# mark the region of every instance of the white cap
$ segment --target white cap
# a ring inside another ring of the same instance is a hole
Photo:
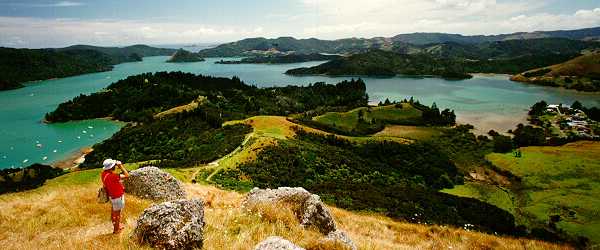
[[[105,159],[103,163],[103,170],[106,170],[111,169],[119,162],[115,160],[108,158],[110,159]]]

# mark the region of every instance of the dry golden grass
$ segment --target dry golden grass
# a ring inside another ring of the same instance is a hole
[[[127,226],[121,235],[112,235],[109,217],[110,209],[109,204],[97,204],[96,199],[96,191],[100,184],[98,180],[77,183],[73,178],[87,174],[93,178],[98,171],[91,170],[72,173],[50,181],[41,188],[25,192],[0,195],[0,249],[145,249],[149,247],[139,245],[129,237],[137,218],[151,202],[127,195],[123,219]],[[211,186],[192,184],[184,184],[189,196],[206,200],[205,215],[206,224],[204,249],[249,249],[269,236],[280,236],[310,250],[323,249],[342,249],[340,245],[334,246],[321,242],[323,236],[316,231],[302,228],[298,223],[290,207],[280,206],[264,206],[250,210],[240,207],[244,195],[236,192],[222,190]],[[530,240],[501,237],[445,227],[420,225],[398,222],[380,215],[353,212],[331,207],[332,211],[340,228],[348,233],[360,249],[439,249],[451,247],[455,249],[571,249],[568,247]]]

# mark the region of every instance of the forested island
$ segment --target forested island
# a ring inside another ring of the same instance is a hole
[[[429,55],[411,55],[379,50],[374,50],[366,53],[352,55],[346,58],[341,58],[324,63],[320,65],[308,68],[300,68],[288,70],[284,73],[291,75],[330,75],[334,76],[347,75],[388,76],[394,76],[399,74],[408,75],[429,75],[440,76],[444,78],[457,79],[467,79],[472,77],[459,65],[456,65],[452,60],[435,58]]]
[[[181,49],[179,49],[166,61],[171,63],[184,62],[200,62],[205,60],[205,59],[194,53]]]
[[[273,55],[258,56],[243,58],[236,61],[227,61],[221,60],[214,63],[219,64],[277,64],[296,63],[312,61],[326,61],[336,59],[342,57],[338,55],[327,55],[318,53],[308,54],[302,54],[292,53],[294,54],[277,55],[279,54]]]
[[[69,47],[57,49],[26,49],[0,48],[0,90],[5,90],[18,88],[24,86],[20,83],[31,81],[65,77],[89,73],[108,71],[112,69],[113,65],[124,62],[141,61],[144,56],[166,55],[171,53],[175,50],[155,48],[143,45],[136,45],[122,48],[110,47],[99,47],[84,45],[78,45]]]

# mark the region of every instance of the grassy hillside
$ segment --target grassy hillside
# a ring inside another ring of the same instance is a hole
[[[598,211],[600,204],[600,143],[583,141],[556,147],[529,147],[521,148],[522,157],[517,158],[510,154],[490,154],[486,158],[500,168],[509,171],[522,179],[521,186],[511,188],[511,195],[515,197],[514,207],[507,209],[514,212],[517,220],[529,225],[538,224],[548,224],[551,216],[560,216],[560,220],[555,223],[557,228],[575,236],[586,236],[595,243],[599,243],[600,227],[600,218]],[[509,205],[506,198],[491,198],[482,199],[505,207]],[[455,190],[450,193],[457,194],[461,192]],[[466,196],[474,197],[478,194],[472,196],[467,194]],[[497,191],[499,195],[505,195]]]
[[[96,202],[96,193],[100,185],[99,170],[85,170],[71,173],[49,181],[43,186],[37,189],[25,192],[0,195],[0,246],[6,250],[19,249],[150,249],[146,246],[142,246],[129,237],[137,218],[152,202],[128,195],[123,217],[127,229],[119,235],[111,235],[112,227],[109,220],[110,208],[108,204],[100,204]],[[239,207],[244,194],[197,184],[184,184],[190,198],[196,197],[204,199],[206,220],[204,249],[248,249],[267,237],[273,235],[280,235],[308,249],[320,249],[318,232],[299,227],[289,209],[285,207],[249,212]],[[570,247],[532,240],[502,237],[467,231],[460,228],[420,225],[395,221],[380,215],[369,213],[355,213],[334,207],[330,207],[340,228],[346,231],[360,249],[401,249],[416,248],[420,249],[439,248],[478,249],[571,249]],[[181,180],[186,181],[187,176],[179,174]],[[128,165],[129,170],[138,166]]]
[[[547,67],[530,70],[512,77],[511,80],[549,86],[562,87],[569,89],[574,89],[582,91],[600,91],[600,52],[592,52],[562,63]]]
[[[329,112],[319,116],[313,117],[312,120],[321,127],[327,127],[342,132],[348,133],[366,130],[367,131],[373,130],[373,133],[377,132],[382,129],[385,124],[423,125],[422,112],[408,103],[403,103],[397,107],[393,105],[373,107],[360,107],[347,112]]]

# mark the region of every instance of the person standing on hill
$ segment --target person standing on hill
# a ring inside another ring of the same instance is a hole
[[[125,178],[129,177],[128,171],[124,168],[122,163],[119,161],[111,159],[106,159],[103,163],[103,170],[101,176],[102,182],[112,205],[111,216],[111,220],[114,227],[113,234],[118,234],[125,227],[120,223],[121,215],[121,211],[124,207],[125,203],[124,196],[124,187],[121,181]],[[116,168],[120,169],[122,173],[117,174]]]

